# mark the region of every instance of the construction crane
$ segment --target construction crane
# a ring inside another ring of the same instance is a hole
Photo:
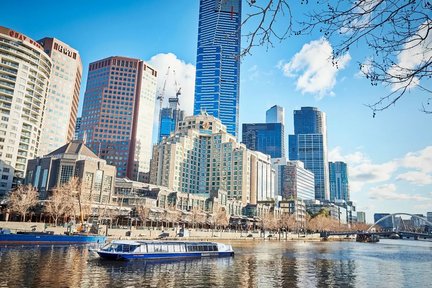
[[[166,71],[163,87],[161,91],[157,97],[157,100],[159,100],[160,106],[159,108],[162,109],[163,100],[165,92],[166,86],[167,81],[170,69],[170,66],[168,66],[167,73]]]

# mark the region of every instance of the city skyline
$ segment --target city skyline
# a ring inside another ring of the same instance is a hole
[[[368,80],[358,76],[358,62],[362,62],[367,55],[360,49],[352,49],[341,61],[340,68],[336,69],[326,61],[326,55],[331,55],[332,48],[331,43],[315,34],[275,43],[275,48],[256,47],[242,62],[240,109],[240,123],[264,122],[265,111],[275,105],[284,106],[286,115],[286,135],[293,132],[293,120],[290,112],[305,106],[315,106],[327,114],[328,121],[329,161],[345,161],[349,166],[350,174],[351,198],[357,205],[357,210],[367,212],[368,221],[374,212],[398,212],[425,213],[432,204],[432,180],[430,164],[432,156],[432,137],[429,127],[432,121],[429,115],[419,112],[421,99],[427,99],[427,94],[414,89],[401,102],[372,118],[372,113],[364,104],[372,103],[380,94],[388,94],[391,90],[385,87],[372,87]],[[182,5],[170,0],[169,4],[156,2],[138,3],[128,3],[121,6],[108,2],[91,13],[92,9],[81,9],[58,3],[52,7],[40,7],[34,3],[26,3],[27,7],[20,15],[5,15],[1,24],[35,39],[54,37],[78,50],[83,61],[83,78],[86,79],[88,63],[114,55],[122,55],[139,58],[147,61],[161,73],[165,71],[168,62],[175,68],[182,90],[181,106],[187,116],[192,114],[196,50],[196,37],[199,2],[192,5]],[[18,9],[17,3],[4,4],[5,10],[12,11]],[[87,86],[83,79],[79,105],[83,104],[83,88]],[[47,16],[47,21],[42,22],[35,16],[41,13]],[[143,29],[151,24],[155,25],[156,29]],[[122,20],[130,25],[116,25]],[[172,17],[181,11],[181,17]],[[150,17],[142,19],[143,12]],[[113,17],[119,21],[110,21]]]

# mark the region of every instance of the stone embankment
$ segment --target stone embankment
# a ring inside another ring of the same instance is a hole
[[[318,241],[320,240],[319,234],[308,234],[306,235],[294,233],[289,233],[273,234],[269,232],[263,233],[258,232],[234,231],[225,230],[225,231],[218,230],[196,229],[189,229],[189,237],[186,239],[193,240],[210,240],[214,241],[221,240],[290,240]],[[116,239],[158,239],[163,232],[164,239],[185,239],[176,236],[180,230],[171,228],[160,228],[138,227],[108,228],[104,225],[99,225],[99,234],[104,235],[108,235],[109,240]],[[0,228],[9,229],[13,232],[20,231],[52,231],[56,234],[62,234],[67,231],[67,228],[63,226],[48,226],[44,223],[26,222],[8,222],[0,221]]]

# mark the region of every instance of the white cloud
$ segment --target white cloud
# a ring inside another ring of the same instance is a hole
[[[260,72],[257,65],[253,65],[253,66],[248,69],[247,68],[248,79],[251,81],[257,80],[259,78]]]
[[[421,24],[416,34],[409,38],[407,40],[401,52],[397,57],[398,63],[394,65],[387,71],[392,77],[392,90],[395,91],[407,85],[410,88],[417,86],[420,81],[417,77],[412,77],[408,76],[418,67],[428,62],[432,56],[432,33],[429,32],[432,30],[432,20],[428,20]],[[399,78],[408,79],[405,81],[398,80]]]
[[[410,182],[419,185],[425,185],[432,184],[432,175],[427,174],[423,172],[415,171],[411,171],[398,175],[395,180],[402,180]]]
[[[336,83],[336,76],[338,71],[344,68],[352,57],[347,53],[337,58],[332,60],[333,56],[333,49],[330,43],[326,40],[322,38],[319,40],[312,41],[309,43],[305,44],[302,48],[288,63],[278,62],[277,67],[280,67],[286,77],[290,77],[297,78],[296,85],[297,90],[299,90],[303,93],[313,93],[319,99],[329,95],[333,95],[332,89]]]
[[[401,193],[397,193],[395,184],[384,184],[373,188],[368,191],[369,198],[379,200],[392,200],[413,201],[429,201],[432,199],[419,195],[413,195]]]
[[[355,75],[355,77],[360,78],[364,77],[372,72],[373,67],[372,66],[372,59],[370,58],[366,58],[364,62],[361,64],[360,69]]]
[[[181,94],[179,98],[180,108],[185,111],[186,115],[192,115],[193,113],[195,78],[195,66],[180,59],[178,59],[176,55],[172,53],[162,53],[154,56],[147,62],[158,71],[158,95],[161,93],[165,79],[166,81],[166,85],[163,104],[163,107],[167,107],[168,103],[168,98],[175,97],[176,90],[175,87],[175,82],[177,82],[178,87],[181,87]],[[168,76],[166,76],[168,69],[170,66],[170,72]],[[172,72],[175,71],[175,74]],[[160,114],[158,113],[154,115]]]
[[[432,173],[432,146],[427,146],[427,147],[419,151],[407,153],[403,159],[401,161],[401,165],[408,168],[413,168],[424,173]]]

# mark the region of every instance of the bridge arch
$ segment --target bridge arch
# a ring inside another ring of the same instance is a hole
[[[381,222],[389,218],[392,218],[392,222],[393,226],[395,224],[394,217],[399,215],[410,216],[416,219],[422,220],[423,221],[431,227],[432,227],[432,222],[428,221],[426,218],[416,215],[408,213],[393,213],[386,216],[385,216],[377,221],[372,225],[368,228],[367,232],[370,232],[372,228]]]

